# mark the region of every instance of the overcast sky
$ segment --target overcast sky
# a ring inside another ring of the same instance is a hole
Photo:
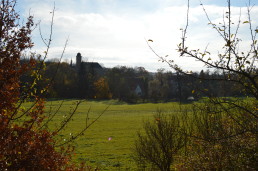
[[[64,56],[64,60],[75,62],[75,57],[78,52],[81,53],[85,61],[102,63],[105,67],[113,67],[118,65],[131,67],[140,66],[144,67],[149,71],[155,71],[159,68],[164,68],[169,69],[167,64],[160,62],[153,52],[149,48],[145,40],[152,39],[151,45],[159,55],[163,56],[167,55],[188,70],[199,70],[204,66],[188,58],[178,58],[177,46],[180,42],[181,33],[180,28],[185,27],[186,19],[186,10],[187,0],[54,0],[17,0],[17,9],[22,17],[26,17],[29,13],[33,14],[35,18],[35,22],[41,21],[42,33],[47,40],[49,34],[51,17],[51,11],[55,5],[56,10],[55,13],[53,33],[54,35],[49,58],[59,58],[67,38],[69,37],[68,45]],[[188,35],[188,45],[194,49],[204,49],[209,43],[209,51],[216,53],[222,46],[221,39],[216,32],[207,25],[208,22],[203,11],[199,0],[190,0],[190,17]],[[220,22],[226,10],[227,0],[201,0],[213,22]],[[238,19],[239,14],[241,9],[242,16],[241,21],[246,21],[246,6],[249,0],[232,0],[232,14],[234,19]],[[40,35],[37,28],[33,34],[33,40],[35,44],[33,51],[40,53],[44,52],[46,48],[40,39]],[[254,22],[254,26],[258,26],[258,0],[251,0],[251,5],[255,5],[252,10],[252,18]],[[246,39],[248,38],[247,25],[242,25],[239,34],[243,40],[242,47],[248,46]]]

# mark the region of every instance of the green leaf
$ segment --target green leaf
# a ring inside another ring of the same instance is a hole
[[[243,24],[248,23],[250,22],[248,21],[244,21]]]

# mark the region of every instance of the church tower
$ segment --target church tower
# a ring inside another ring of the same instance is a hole
[[[82,60],[82,58],[81,53],[77,53],[76,60],[76,69],[79,70],[81,66]]]
[[[70,62],[70,67],[72,67],[73,63],[72,58]]]

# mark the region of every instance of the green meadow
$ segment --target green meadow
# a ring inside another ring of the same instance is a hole
[[[80,104],[74,116],[65,129],[60,135],[60,143],[67,141],[72,136],[79,132],[86,124],[86,118],[89,117],[88,124],[95,119],[108,107],[108,108],[100,118],[91,126],[87,130],[84,135],[80,136],[77,140],[71,144],[75,146],[74,159],[79,162],[84,162],[88,165],[101,168],[101,170],[133,170],[137,168],[132,158],[132,148],[138,131],[141,131],[144,122],[142,121],[152,119],[157,110],[160,109],[165,113],[171,113],[178,112],[180,108],[179,104],[175,102],[163,103],[126,104],[113,100],[108,101],[86,101]],[[65,100],[60,109],[49,125],[53,129],[56,127],[60,126],[62,120],[67,117],[69,113],[75,106],[75,100]],[[46,112],[50,111],[55,111],[61,103],[63,101],[49,101],[46,105]]]

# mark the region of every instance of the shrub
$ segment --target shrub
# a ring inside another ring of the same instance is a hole
[[[179,120],[175,115],[166,116],[159,111],[154,117],[154,119],[151,123],[150,121],[144,123],[144,133],[138,133],[138,137],[135,143],[134,150],[135,160],[138,164],[140,168],[144,168],[150,166],[153,168],[158,169],[162,171],[169,171],[172,163],[173,164],[175,157],[180,149],[186,144],[185,137],[181,132]]]
[[[249,131],[247,132],[242,130],[242,127],[238,124],[236,124],[235,120],[222,109],[221,106],[212,103],[206,102],[194,106],[191,114],[185,122],[189,122],[184,125],[187,125],[191,128],[188,135],[190,139],[186,149],[187,152],[185,156],[181,156],[181,164],[176,166],[180,170],[190,169],[197,170],[258,170],[256,162],[258,158],[257,154],[258,144],[255,135]],[[240,117],[244,115],[241,110],[235,109],[230,112],[234,113],[234,117]]]

